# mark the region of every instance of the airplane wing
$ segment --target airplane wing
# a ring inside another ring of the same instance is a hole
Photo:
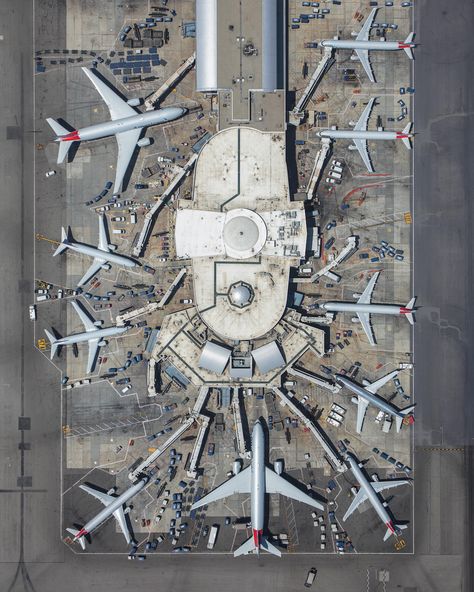
[[[107,234],[105,226],[105,220],[104,215],[100,215],[99,218],[99,241],[98,248],[103,251],[108,252],[110,251],[109,247],[109,243],[107,238]]]
[[[355,125],[353,129],[356,131],[366,131],[368,126],[368,120],[372,109],[376,99],[377,98],[373,97],[369,101],[359,119]]]
[[[372,346],[376,345],[375,337],[374,334],[373,329],[370,323],[370,314],[365,312],[358,312],[357,315],[362,327],[368,338],[370,345]]]
[[[96,76],[93,72],[87,68],[83,67],[82,69],[94,85],[109,109],[112,121],[113,120],[124,118],[137,115],[136,111],[122,99],[117,95],[118,94]]]
[[[88,360],[86,373],[88,374],[91,373],[94,367],[96,358],[98,353],[100,339],[90,339],[88,342],[89,349],[88,356]]]
[[[362,427],[364,421],[365,415],[369,402],[358,394],[358,401],[356,429],[357,433],[361,433]]]
[[[97,331],[98,329],[97,327],[91,319],[82,308],[78,305],[76,301],[72,300],[72,305],[77,313],[87,332]]]
[[[363,503],[367,498],[365,491],[361,488],[358,492],[345,514],[342,520],[344,521]]]
[[[249,466],[227,481],[222,484],[193,504],[191,509],[195,509],[203,506],[223,498],[228,497],[237,493],[250,493],[251,489],[251,470]]]
[[[364,49],[356,49],[355,51],[370,81],[374,83],[376,82],[372,67],[369,58],[369,51]]]
[[[384,385],[392,379],[396,377],[400,371],[396,370],[384,376],[378,380],[365,387],[370,393],[374,394]]]
[[[265,466],[266,493],[277,493],[293,499],[297,501],[302,502],[324,511],[324,506],[320,503],[305,493],[269,468]]]
[[[374,490],[378,493],[385,490],[407,484],[410,482],[407,480],[403,479],[401,480],[378,481],[371,482],[370,484]]]
[[[368,41],[371,28],[372,28],[376,13],[379,8],[373,8],[359,33],[356,38],[357,41]]]
[[[378,278],[381,272],[375,272],[372,276],[366,287],[357,302],[359,304],[370,304],[373,291]]]
[[[82,286],[91,278],[99,272],[105,262],[106,264],[106,259],[94,258],[92,263],[88,269],[78,283],[78,286]]]
[[[97,499],[105,506],[110,505],[116,498],[106,493],[99,491],[84,484],[81,484],[79,487],[83,490]]]
[[[119,525],[128,544],[132,543],[132,538],[127,524],[124,512],[122,507],[119,507],[113,514]]]
[[[357,149],[368,171],[372,173],[375,172],[371,162],[367,147],[367,141],[362,139],[353,139],[353,142]]]
[[[133,129],[128,131],[117,133],[116,136],[118,147],[118,152],[116,174],[114,188],[114,193],[118,193],[121,191],[123,179],[133,154],[133,152],[139,139],[142,129]]]

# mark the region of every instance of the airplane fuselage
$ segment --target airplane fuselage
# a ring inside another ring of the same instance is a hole
[[[254,539],[255,546],[258,550],[260,546],[261,537],[263,533],[265,496],[265,473],[264,450],[265,446],[263,429],[259,421],[253,427],[252,438],[251,484],[252,482],[251,493],[251,516],[252,532]]]
[[[367,131],[345,130],[333,130],[329,129],[317,132],[318,136],[323,138],[342,139],[346,139],[379,140],[396,140],[411,137],[411,134],[395,131]]]
[[[376,314],[399,315],[408,314],[413,312],[413,310],[398,305],[380,304],[370,304],[350,303],[329,301],[321,305],[321,308],[331,312],[344,312],[363,313]]]
[[[395,529],[392,521],[387,511],[365,475],[359,466],[356,458],[352,454],[348,452],[347,457],[352,473],[359,484],[366,494],[367,497],[373,507],[380,518],[389,530],[393,533],[395,533]]]
[[[114,336],[119,335],[129,330],[130,328],[128,325],[123,327],[110,327],[99,329],[96,331],[84,332],[75,334],[68,336],[63,337],[57,340],[56,343],[59,346],[69,345],[75,343],[85,342],[94,339],[101,339]]]
[[[148,478],[144,478],[128,489],[119,496],[110,504],[102,509],[96,516],[86,523],[75,537],[75,540],[90,533],[106,521],[115,511],[126,503],[130,499],[138,493],[147,484]]]
[[[415,47],[415,43],[407,43],[396,41],[388,42],[390,41],[375,41],[341,40],[324,40],[320,42],[320,45],[324,47],[330,47],[336,49],[368,50],[392,51]]]
[[[370,392],[361,386],[340,374],[336,374],[335,377],[338,383],[342,384],[352,392],[366,400],[372,405],[387,414],[393,416],[399,417],[403,419],[405,417],[399,410],[399,409],[378,395]]]
[[[186,109],[178,107],[168,107],[161,109],[138,114],[123,118],[92,125],[58,137],[55,141],[82,141],[93,140],[110,136],[135,129],[138,129],[175,120],[186,113]]]
[[[68,241],[66,244],[69,249],[88,256],[99,259],[122,266],[131,268],[137,266],[136,262],[129,258],[109,251],[103,251],[100,249],[87,245]]]

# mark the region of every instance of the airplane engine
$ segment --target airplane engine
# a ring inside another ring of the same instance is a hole
[[[359,293],[353,293],[353,298],[355,299],[359,299],[361,296],[361,294]]]
[[[362,381],[362,385],[365,386],[369,386],[370,384],[370,383],[367,379],[363,379]]]
[[[138,98],[132,98],[128,100],[127,99],[127,104],[133,107],[136,107],[142,104],[142,99]]]
[[[281,475],[283,471],[283,462],[282,460],[278,460],[274,462],[274,468],[275,472],[279,475]]]
[[[109,263],[105,263],[100,267],[105,270],[109,270],[111,269],[111,265]]]
[[[108,243],[108,247],[111,251],[115,251],[117,249],[117,245],[109,244]]]
[[[351,61],[359,61],[359,59],[357,55],[353,54],[352,54],[350,58]]]
[[[113,487],[107,491],[107,495],[111,495],[115,494],[115,487]]]
[[[352,316],[351,321],[355,323],[360,323],[360,321],[358,317],[353,317]]]
[[[130,513],[132,507],[131,506],[127,506],[124,511],[123,513],[126,514]]]
[[[352,37],[357,37],[359,33],[354,31],[352,31],[351,34]]]
[[[352,150],[357,150],[357,147],[354,145],[350,145],[348,146],[349,150],[354,151]]]
[[[107,345],[109,343],[105,340],[102,340],[97,344],[101,347],[103,347]]]
[[[332,125],[330,129],[334,131],[337,130],[337,126],[336,125]]]
[[[139,147],[144,147],[149,145],[152,143],[151,138],[141,138],[137,143]]]
[[[237,475],[241,470],[241,463],[239,460],[235,460],[233,463],[233,471],[234,475]]]
[[[352,396],[354,397],[351,397],[351,402],[355,404],[358,404],[358,398],[356,396]]]
[[[98,320],[94,322],[94,325],[98,327],[102,326],[103,322],[102,320]]]

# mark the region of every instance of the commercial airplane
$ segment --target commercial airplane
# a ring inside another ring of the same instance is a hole
[[[99,347],[106,345],[108,343],[103,339],[107,337],[117,336],[129,330],[131,326],[99,328],[103,321],[93,321],[79,305],[76,301],[72,301],[71,303],[82,322],[86,331],[57,339],[52,333],[47,330],[45,332],[51,344],[51,358],[52,360],[58,348],[62,346],[83,342],[88,342],[89,350],[88,360],[86,373],[88,374],[93,371]]]
[[[356,322],[359,321],[367,336],[370,343],[373,347],[376,343],[372,327],[370,323],[370,314],[404,315],[412,326],[414,323],[414,314],[416,297],[412,298],[405,307],[397,305],[379,304],[372,304],[371,299],[374,288],[380,272],[376,272],[371,278],[367,286],[362,294],[355,303],[337,302],[331,301],[321,304],[320,307],[331,312],[356,312],[357,318],[353,317],[352,321]]]
[[[404,418],[413,411],[415,404],[408,406],[404,409],[400,409],[376,394],[379,389],[398,374],[398,370],[395,370],[376,381],[372,383],[366,382],[363,387],[347,377],[340,374],[335,374],[335,379],[357,396],[357,406],[358,404],[356,428],[357,433],[361,433],[362,428],[367,408],[370,404],[387,414],[394,417],[396,426],[397,434],[400,430]]]
[[[65,529],[74,536],[73,542],[79,542],[83,550],[85,549],[85,537],[94,531],[113,515],[117,521],[121,529],[128,544],[130,544],[133,540],[126,521],[125,514],[129,512],[130,508],[124,508],[126,502],[136,495],[140,491],[141,491],[148,481],[147,476],[128,489],[118,497],[111,495],[116,490],[112,489],[105,493],[101,492],[86,485],[80,484],[80,488],[96,498],[106,507],[90,520],[79,530],[72,528]]]
[[[401,534],[400,530],[408,528],[406,524],[394,524],[383,503],[379,497],[379,492],[410,483],[408,479],[402,479],[382,481],[370,481],[362,470],[355,456],[349,452],[346,452],[346,459],[353,474],[360,486],[359,490],[348,509],[343,518],[344,522],[362,503],[368,499],[380,518],[387,528],[384,538],[384,542],[392,535],[397,536]]]
[[[366,167],[369,172],[374,172],[374,170],[367,147],[367,140],[396,140],[401,139],[407,148],[411,149],[410,139],[414,135],[410,132],[412,125],[410,121],[402,131],[380,131],[376,130],[372,131],[367,130],[368,120],[376,98],[371,98],[359,119],[352,130],[342,130],[332,129],[317,131],[317,135],[322,138],[339,139],[352,139],[354,144],[349,146],[350,150],[358,150],[363,161]]]
[[[234,470],[235,476],[222,484],[192,505],[192,510],[237,493],[251,493],[251,510],[252,536],[234,552],[234,556],[254,553],[258,555],[261,549],[280,557],[280,551],[270,543],[263,533],[265,506],[265,493],[277,493],[305,503],[321,510],[325,507],[280,476],[283,469],[282,461],[275,461],[275,471],[265,466],[264,451],[265,446],[263,429],[260,421],[256,421],[252,434],[252,460],[250,466],[240,472],[240,463],[234,462]]]
[[[360,61],[371,82],[376,82],[370,62],[369,57],[369,50],[376,50],[391,51],[403,49],[410,59],[414,59],[412,49],[417,45],[413,43],[414,33],[410,33],[404,42],[396,41],[392,42],[388,41],[370,41],[369,36],[378,8],[374,8],[365,22],[361,30],[357,35],[355,40],[339,40],[338,36],[333,39],[321,41],[320,45],[326,47],[337,49],[350,49],[355,50],[356,55],[350,58]]]
[[[127,102],[120,98],[117,93],[96,76],[91,70],[83,67],[82,69],[94,85],[106,104],[110,111],[111,121],[93,125],[71,132],[51,117],[46,120],[58,137],[54,140],[59,142],[58,164],[63,162],[73,142],[77,142],[85,140],[93,140],[115,135],[118,146],[118,154],[114,193],[119,193],[122,188],[123,179],[136,146],[142,147],[150,144],[150,138],[139,139],[143,128],[153,125],[169,122],[182,116],[188,111],[184,108],[176,107],[169,107],[144,113],[139,113],[130,105],[136,103],[133,99]]]
[[[104,215],[99,215],[99,243],[97,248],[96,248],[74,241],[72,237],[70,227],[66,230],[62,228],[61,242],[53,255],[54,257],[67,249],[69,249],[94,258],[92,264],[78,283],[78,286],[82,286],[101,269],[110,269],[110,263],[132,268],[138,265],[135,261],[119,254],[111,253],[117,246],[109,244],[105,224]]]

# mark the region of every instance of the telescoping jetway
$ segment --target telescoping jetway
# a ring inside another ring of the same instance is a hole
[[[317,153],[315,161],[308,184],[307,191],[307,198],[312,199],[315,194],[317,186],[320,180],[322,172],[324,168],[325,163],[329,155],[331,148],[331,140],[327,138],[321,138],[321,148]]]
[[[184,166],[176,175],[172,180],[164,192],[159,198],[152,208],[149,210],[145,216],[144,223],[137,242],[133,249],[133,255],[139,257],[144,250],[147,242],[154,218],[160,210],[166,203],[177,188],[184,178],[190,174],[193,167],[198,156],[197,154],[193,154]]]
[[[242,458],[250,458],[250,451],[247,449],[244,435],[242,422],[241,411],[240,398],[235,389],[234,392],[234,396],[231,404],[234,418],[236,439],[239,456]]]
[[[347,237],[345,248],[338,254],[334,260],[329,263],[310,277],[299,277],[292,279],[293,282],[298,283],[312,283],[319,279],[323,275],[329,277],[332,281],[339,282],[341,278],[338,274],[336,274],[331,271],[341,263],[350,257],[358,249],[358,237],[354,235]]]
[[[324,74],[336,60],[332,57],[332,48],[325,48],[322,57],[307,86],[293,110],[290,117],[290,123],[297,125],[301,122],[304,117],[304,111],[315,90]]]
[[[185,74],[191,70],[194,65],[196,57],[196,53],[193,53],[166,81],[161,87],[145,100],[145,110],[149,111],[154,109],[156,105],[179,81]]]
[[[302,378],[319,386],[328,390],[334,394],[338,393],[341,389],[341,386],[335,383],[330,382],[311,373],[293,366],[287,369],[287,372],[297,377]]]
[[[340,472],[345,472],[347,468],[334,445],[317,421],[313,421],[306,416],[292,400],[292,398],[275,386],[273,390],[283,403],[291,409],[292,413],[299,417],[302,423],[307,427],[322,446],[331,465]]]
[[[187,471],[187,477],[196,479],[197,475],[197,470],[198,462],[202,452],[202,449],[206,433],[208,429],[210,421],[210,418],[206,416],[200,414],[197,419],[199,421],[200,425],[199,431],[193,449],[191,456],[190,461],[189,467]]]

